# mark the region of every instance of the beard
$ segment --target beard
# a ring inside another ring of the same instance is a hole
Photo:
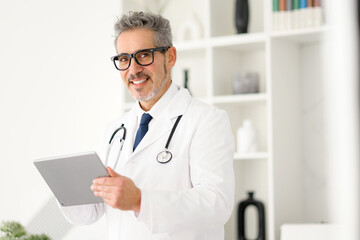
[[[138,94],[137,96],[133,96],[134,99],[138,101],[147,101],[153,98],[160,90],[164,84],[165,82],[165,77],[161,82],[159,86],[156,86],[153,82],[153,89],[145,95],[142,94],[142,92],[143,88],[137,89],[135,90],[139,93]],[[149,78],[148,82],[150,80]]]
[[[134,99],[141,102],[142,101],[148,101],[158,94],[159,92],[163,87],[166,81],[167,76],[167,72],[165,64],[164,65],[164,76],[159,85],[157,87],[155,81],[152,81],[152,90],[146,94],[142,94],[143,88],[139,88],[135,90],[139,93],[135,96],[132,94],[131,94]],[[142,72],[138,73],[135,76],[133,75],[130,76],[129,79],[130,80],[137,78],[147,78],[147,82],[148,81],[153,79],[148,75]]]

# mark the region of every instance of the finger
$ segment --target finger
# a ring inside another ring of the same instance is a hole
[[[115,178],[111,177],[103,177],[101,178],[96,178],[93,180],[93,184],[95,185],[104,186],[112,186],[116,184],[117,180]]]
[[[101,192],[94,191],[93,193],[95,195],[93,196],[102,197],[101,194],[102,196]]]
[[[107,167],[107,170],[111,178],[112,177],[120,177],[121,175],[115,172],[111,167]]]
[[[98,185],[95,184],[91,185],[90,189],[95,192],[95,191],[99,191],[97,192],[101,191],[105,191],[106,189],[104,185]]]
[[[114,192],[119,193],[119,188],[116,186],[114,186],[94,185],[95,184],[91,185],[90,189],[94,192],[99,192],[114,193]]]
[[[92,193],[96,196],[101,197],[105,200],[110,200],[112,195],[111,192],[99,191],[95,191]]]
[[[109,178],[99,179],[94,179],[92,185],[98,186],[109,187],[118,187],[122,186],[123,182],[125,181],[123,177],[107,177]]]
[[[103,178],[96,178],[93,180],[93,184],[100,185],[105,185],[106,181],[107,181],[106,177],[101,177]]]
[[[105,192],[99,191],[101,192],[94,192],[94,194],[95,196],[103,198],[104,202],[115,202],[114,198],[115,199],[117,199],[116,196],[115,196],[111,193]]]

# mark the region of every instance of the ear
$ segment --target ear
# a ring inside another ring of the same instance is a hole
[[[169,48],[167,52],[168,56],[167,61],[168,66],[171,68],[175,65],[177,57],[177,52],[175,47],[170,47],[172,48]]]

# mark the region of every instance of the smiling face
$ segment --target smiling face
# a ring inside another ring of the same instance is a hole
[[[122,78],[131,95],[140,102],[141,107],[146,111],[150,110],[152,106],[156,103],[167,90],[171,84],[170,70],[174,65],[176,61],[176,49],[171,46],[165,53],[158,51],[154,51],[154,62],[147,66],[142,66],[136,63],[135,59],[131,59],[131,64],[129,68],[120,72]],[[154,32],[147,29],[133,29],[121,33],[117,39],[116,46],[118,54],[123,53],[131,54],[139,50],[166,46],[155,46],[154,41]]]

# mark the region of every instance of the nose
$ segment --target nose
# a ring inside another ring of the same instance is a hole
[[[135,75],[137,73],[142,71],[143,70],[143,66],[139,65],[135,60],[136,59],[132,59],[131,63],[128,69],[128,73]]]
[[[133,59],[129,67],[125,72],[126,80],[129,81],[133,80],[140,77],[144,75],[143,73],[144,67],[140,65]]]

